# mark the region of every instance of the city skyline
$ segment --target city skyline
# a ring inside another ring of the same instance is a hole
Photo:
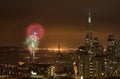
[[[119,21],[120,15],[119,16],[120,11],[118,11],[118,10],[120,6],[120,1],[116,0],[110,0],[112,1],[106,0],[107,1],[101,0],[97,1],[93,0],[94,1],[80,0],[76,0],[74,1],[70,0],[54,1],[56,0],[51,1],[47,0],[45,1],[35,0],[37,1],[32,0],[24,1],[19,0],[15,1],[0,1],[0,9],[1,11],[0,16],[1,14],[0,23],[1,28],[0,31],[0,35],[1,37],[0,42],[0,46],[20,46],[24,47],[26,46],[22,43],[25,41],[26,35],[26,30],[29,25],[35,23],[41,24],[43,26],[45,33],[43,39],[41,39],[40,43],[40,47],[57,47],[58,44],[61,44],[61,47],[77,47],[85,44],[86,34],[88,22],[87,24],[88,13],[90,9],[91,12],[92,22],[93,36],[99,38],[103,45],[107,43],[107,36],[113,34],[117,40],[118,39],[120,38],[119,34],[120,24],[120,19]]]

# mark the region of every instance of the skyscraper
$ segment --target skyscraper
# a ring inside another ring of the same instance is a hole
[[[92,23],[91,18],[91,13],[89,11],[88,21],[87,32],[86,39],[86,43],[87,47],[91,47],[91,43],[93,39],[92,32],[92,30],[91,21]]]
[[[93,41],[92,30],[92,26],[91,13],[89,11],[88,22],[87,30],[86,41],[86,47],[88,51],[88,53],[90,56],[89,60],[91,60],[91,56],[92,58],[94,54],[93,51]]]
[[[93,51],[94,53],[93,48],[93,41],[92,30],[92,26],[91,21],[92,23],[91,18],[91,14],[89,11],[88,22],[87,30],[86,39],[86,45],[85,46],[81,46],[78,48],[77,55],[78,67],[79,73],[78,71],[79,78],[83,77],[83,79],[89,78],[94,76],[93,75],[94,69],[93,71],[94,67],[93,60],[92,60],[94,55]]]

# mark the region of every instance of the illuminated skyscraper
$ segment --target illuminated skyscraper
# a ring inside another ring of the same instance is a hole
[[[91,14],[89,11],[88,22],[87,30],[86,39],[86,45],[84,46],[80,46],[77,51],[77,55],[78,69],[78,74],[80,79],[82,77],[84,79],[88,78],[92,79],[96,78],[94,79],[102,79],[104,75],[104,69],[105,71],[104,66],[104,56],[105,58],[103,51],[104,53],[103,49],[104,49],[101,44],[98,38],[97,37],[93,38],[92,31],[92,25]]]
[[[89,60],[91,60],[91,56],[92,58],[94,54],[93,51],[93,40],[92,31],[92,27],[91,23],[92,25],[91,17],[91,13],[89,11],[88,22],[87,30],[86,41],[86,45],[88,52],[88,53],[90,56]]]
[[[106,76],[111,77],[115,76],[114,77],[120,76],[119,73],[120,75],[120,60],[119,62],[120,58],[119,52],[120,54],[119,49],[120,51],[120,45],[119,41],[116,41],[113,35],[109,35],[108,38],[107,43],[108,41],[107,53],[106,62],[108,63],[105,64],[106,68],[105,70],[106,70],[105,74],[106,72]]]
[[[77,54],[78,70],[78,74],[80,79],[82,78],[80,77],[84,77],[81,79],[85,79],[90,78],[90,74],[89,63],[89,57],[88,53],[86,49],[86,46],[80,46],[78,49],[76,54]]]
[[[88,48],[91,47],[91,43],[93,39],[92,32],[91,19],[91,13],[89,12],[88,22],[87,31],[86,40],[86,44]]]
[[[92,29],[92,24],[91,17],[91,13],[89,11],[88,22],[87,30],[86,41],[86,47],[89,57],[89,69],[90,67],[89,71],[90,77],[93,77],[94,69],[94,63],[92,59],[94,55],[94,51],[92,50],[94,50],[93,46],[93,42]]]

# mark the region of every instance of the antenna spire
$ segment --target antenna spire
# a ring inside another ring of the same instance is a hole
[[[89,11],[88,23],[91,23],[91,12]]]

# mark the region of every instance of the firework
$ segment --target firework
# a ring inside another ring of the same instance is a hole
[[[37,24],[34,24],[30,25],[27,29],[27,33],[26,44],[28,45],[28,49],[30,52],[32,56],[31,59],[33,63],[35,59],[35,49],[39,46],[39,42],[40,40],[43,36],[44,32],[41,25]]]
[[[39,41],[42,37],[43,37],[44,33],[42,26],[38,24],[33,24],[29,26],[27,30],[27,36],[35,35]]]

